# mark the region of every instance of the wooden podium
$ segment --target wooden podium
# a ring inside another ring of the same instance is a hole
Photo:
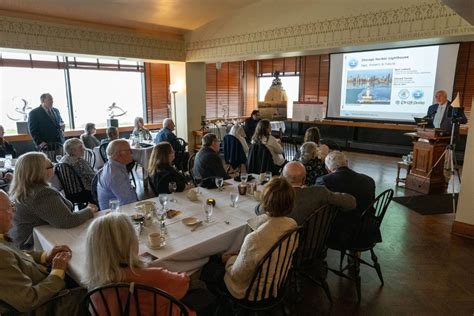
[[[442,129],[417,128],[413,150],[413,159],[411,171],[406,180],[406,188],[412,190],[425,194],[436,194],[443,193],[446,187],[444,175],[444,156],[434,168],[437,161],[438,161],[449,144],[450,138],[449,133]]]

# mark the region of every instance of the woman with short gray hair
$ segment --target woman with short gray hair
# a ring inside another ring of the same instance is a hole
[[[91,187],[92,181],[95,175],[94,171],[87,162],[83,158],[85,150],[83,143],[80,139],[72,138],[65,141],[63,147],[65,154],[60,162],[68,164],[75,170],[82,182],[86,191],[91,191]]]
[[[94,123],[87,123],[85,126],[84,132],[80,137],[81,140],[86,148],[93,150],[94,148],[95,147],[100,145],[100,141],[95,137],[96,132],[96,128]]]
[[[316,143],[311,141],[309,142],[305,142],[300,148],[300,156],[299,161],[305,166],[306,172],[306,180],[305,184],[308,186],[316,185],[316,179],[321,176],[327,174],[324,163],[319,158],[319,149]]]

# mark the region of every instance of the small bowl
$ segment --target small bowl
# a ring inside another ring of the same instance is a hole
[[[182,219],[182,223],[188,226],[192,226],[197,224],[200,221],[195,217],[189,217]]]

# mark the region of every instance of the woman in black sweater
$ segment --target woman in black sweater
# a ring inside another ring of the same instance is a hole
[[[171,145],[167,142],[161,142],[154,147],[150,158],[148,171],[149,177],[149,182],[152,189],[156,196],[157,195],[163,193],[171,193],[169,189],[169,182],[176,182],[177,189],[176,192],[181,192],[185,190],[187,181],[184,176],[175,169],[172,164],[175,158],[175,153]]]

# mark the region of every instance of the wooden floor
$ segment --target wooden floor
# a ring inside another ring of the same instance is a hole
[[[328,281],[334,302],[332,308],[321,289],[303,284],[303,301],[298,306],[297,315],[470,315],[474,315],[474,241],[455,236],[450,233],[454,218],[454,214],[430,215],[421,215],[392,201],[382,225],[383,242],[377,245],[375,250],[382,268],[385,284],[382,288],[375,270],[365,266],[361,266],[362,292],[362,301],[358,305],[354,284],[329,272]],[[388,188],[395,188],[396,166],[397,158],[348,152],[350,166],[357,171],[370,175],[377,183],[377,194]],[[328,265],[334,267],[338,266],[339,254],[330,250],[328,256]],[[403,188],[397,188],[394,195],[401,196],[407,194]],[[370,260],[369,256],[364,256],[365,259]],[[456,190],[460,187],[456,182]]]

